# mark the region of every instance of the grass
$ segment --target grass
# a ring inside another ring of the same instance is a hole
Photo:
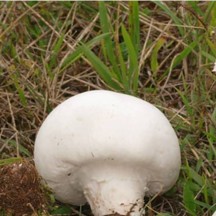
[[[14,162],[16,157],[32,157],[36,132],[49,112],[58,104],[67,98],[78,93],[94,89],[110,89],[138,96],[154,104],[166,114],[176,131],[179,137],[182,156],[182,166],[179,179],[174,188],[162,196],[147,199],[145,207],[148,215],[168,216],[173,215],[210,216],[216,209],[216,74],[212,71],[214,62],[216,58],[216,2],[194,2],[138,2],[71,2],[0,2],[0,9],[0,156],[0,165]],[[76,208],[54,202],[50,207],[50,214],[90,215],[88,207]]]

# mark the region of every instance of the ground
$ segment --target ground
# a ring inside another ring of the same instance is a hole
[[[214,63],[216,58],[216,2],[182,2],[117,2],[105,2],[105,4],[96,2],[0,2],[0,9],[0,151],[1,181],[7,182],[6,177],[17,158],[32,160],[35,136],[41,124],[52,109],[67,98],[82,92],[95,89],[107,89],[134,95],[150,102],[157,106],[168,118],[176,131],[179,138],[182,157],[182,164],[180,176],[175,186],[167,193],[159,197],[147,198],[145,208],[148,215],[174,215],[211,216],[216,209],[216,74],[213,70]],[[88,206],[80,208],[59,203],[52,198],[48,206],[49,214],[90,215],[90,211]],[[18,199],[14,196],[14,202]]]

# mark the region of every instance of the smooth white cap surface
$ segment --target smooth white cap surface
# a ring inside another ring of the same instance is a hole
[[[81,205],[88,201],[95,215],[104,215],[116,212],[120,214],[127,214],[129,210],[139,211],[143,204],[143,198],[145,194],[152,195],[166,191],[173,186],[178,177],[181,163],[179,146],[177,137],[171,125],[163,113],[154,106],[149,103],[135,97],[123,94],[102,90],[96,90],[83,93],[70,98],[55,108],[48,116],[42,125],[37,135],[35,144],[34,157],[36,167],[42,177],[46,180],[48,184],[53,190],[57,199],[64,202],[76,205]]]

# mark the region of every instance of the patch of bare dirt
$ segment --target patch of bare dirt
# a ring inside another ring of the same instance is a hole
[[[7,214],[11,214],[15,216],[27,215],[31,215],[36,212],[40,209],[45,209],[47,203],[47,199],[44,194],[44,190],[40,183],[40,179],[33,164],[26,160],[21,160],[21,161],[1,167],[0,168],[0,209],[4,210]]]

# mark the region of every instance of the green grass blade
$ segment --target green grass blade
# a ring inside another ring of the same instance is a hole
[[[154,47],[152,51],[151,60],[151,69],[154,74],[157,71],[158,67],[158,53],[159,51],[166,41],[165,39],[161,37],[162,38],[159,38]]]
[[[194,41],[190,44],[181,52],[174,57],[171,63],[170,69],[168,70],[172,70],[173,69],[182,62],[182,60],[186,58],[194,49],[199,43],[199,41],[200,41],[202,37],[198,38],[200,39]]]
[[[114,50],[115,46],[113,41],[112,40],[111,36],[109,37],[104,38],[104,43],[102,43],[103,48],[104,52],[104,55],[107,56],[113,68],[113,70],[116,74],[119,80],[121,80],[121,73],[118,66],[116,59],[116,53]],[[113,33],[113,31],[111,27],[111,24],[109,19],[107,10],[104,2],[102,1],[100,2],[99,3],[99,12],[101,28],[103,33]]]
[[[194,111],[189,100],[186,96],[186,94],[185,94],[179,90],[177,88],[176,90],[181,98],[188,114],[188,116],[193,117],[194,115]]]
[[[64,61],[61,66],[61,71],[64,71],[66,69],[78,59],[83,55],[83,54],[82,50],[83,51],[81,46],[79,46],[76,50],[69,55],[68,56]],[[97,44],[98,43],[103,39],[106,37],[107,37],[111,34],[109,33],[104,33],[106,34],[102,34],[98,36],[97,36],[88,42],[87,41],[86,46],[90,48]]]
[[[198,4],[198,2],[196,1],[188,1],[187,3],[193,10],[197,15],[202,16],[203,16],[204,13],[203,12]]]
[[[112,88],[117,90],[121,90],[121,88],[113,78],[111,75],[111,73],[108,67],[93,53],[87,46],[83,44],[82,46],[82,50],[85,55],[90,62],[96,70],[97,72],[100,76],[105,82],[108,85]]]
[[[11,77],[11,78],[16,89],[18,93],[21,104],[25,107],[27,106],[27,100],[25,96],[25,93],[23,89],[19,83],[19,76],[16,72],[12,72]]]
[[[132,41],[136,51],[137,56],[138,56],[140,49],[140,28],[139,11],[139,6],[138,1],[130,1],[129,4],[129,9],[130,7],[129,14],[129,34],[131,35]]]
[[[170,9],[163,1],[154,1],[154,4],[158,5],[167,15],[171,17],[171,18],[174,22],[174,23],[178,25],[182,25],[182,21],[177,17],[175,13],[171,10]],[[178,26],[177,27],[181,35],[184,36],[184,31],[182,27]]]
[[[72,210],[71,210],[70,206],[65,205],[61,205],[59,208],[55,209],[54,209],[51,211],[52,215],[71,215],[72,214]]]
[[[56,53],[58,53],[59,52],[64,41],[64,34],[59,38],[58,39],[56,43],[53,48],[53,52]]]
[[[201,186],[203,186],[203,181],[202,176],[199,175],[195,170],[190,167],[187,167],[188,174],[190,177],[192,179],[198,184]]]
[[[24,156],[30,157],[31,155],[31,154],[28,150],[28,149],[23,146],[24,145],[19,144],[19,152]],[[16,149],[17,144],[18,145],[16,141],[14,140],[9,140],[8,143],[8,145]]]
[[[192,182],[188,180],[187,182],[186,180],[183,190],[183,201],[185,206],[188,211],[189,214],[193,216],[196,216],[196,205],[194,199],[195,196],[194,195],[193,191],[191,190],[192,184]]]
[[[212,206],[206,203],[202,202],[201,202],[197,200],[195,200],[195,204],[199,206],[203,207],[207,209],[210,209],[211,207]]]
[[[216,44],[215,43],[211,43],[213,42],[207,37],[206,36],[206,41],[215,59],[216,57]]]
[[[137,54],[131,39],[127,31],[124,26],[123,24],[122,27],[122,33],[124,40],[126,46],[128,51],[129,64],[128,75],[128,81],[130,84],[131,88],[133,92],[131,93],[135,94],[137,93],[138,85],[139,74],[138,63],[138,59]]]
[[[62,35],[57,41],[53,48],[51,57],[49,62],[50,66],[50,68],[52,68],[56,66],[57,64],[57,57],[59,52],[60,52],[62,45],[64,42],[64,35]]]
[[[214,1],[210,1],[209,0],[207,9],[204,14],[204,19],[205,23],[208,23],[210,20],[210,25],[215,26],[216,22],[216,12],[215,14],[216,6],[216,2]]]
[[[206,52],[203,50],[200,51],[203,57],[204,56],[207,60],[208,58],[209,62],[213,62],[211,63],[215,62],[215,57],[212,55],[208,53],[210,52]]]
[[[127,80],[127,71],[126,62],[124,60],[123,51],[119,43],[116,43],[117,55],[121,70],[121,83],[123,84],[124,88],[124,90],[126,93],[129,92],[129,84]]]
[[[10,157],[12,158],[5,159],[1,159],[0,162],[0,167],[3,166],[12,164],[18,162],[22,160],[22,158],[18,157]]]

